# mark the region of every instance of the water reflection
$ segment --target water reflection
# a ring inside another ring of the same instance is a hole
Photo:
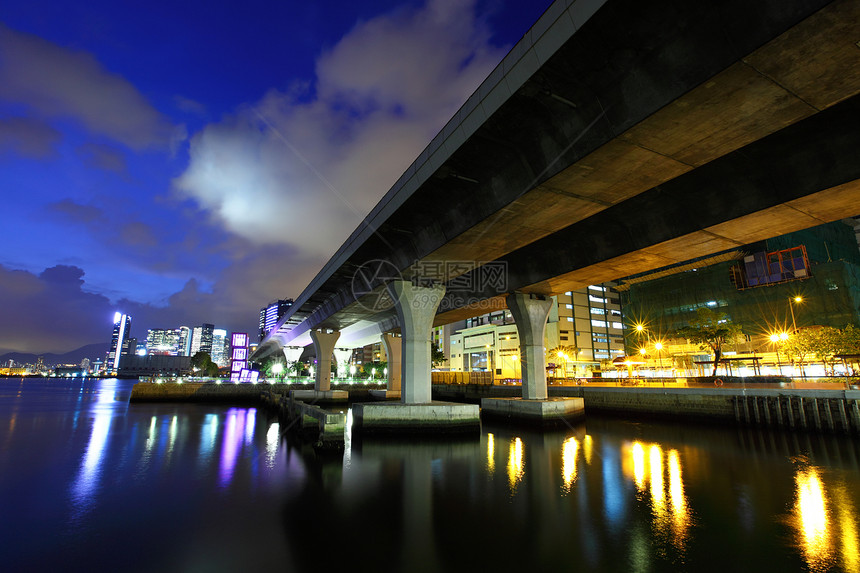
[[[814,467],[804,470],[800,470],[795,476],[797,495],[795,508],[796,522],[801,535],[801,547],[804,557],[810,568],[817,571],[825,569],[831,558],[831,545],[828,541],[828,525],[827,510],[822,483],[818,474]]]
[[[356,566],[377,571],[579,570],[584,571],[736,571],[860,570],[858,551],[860,492],[857,441],[840,437],[625,422],[589,416],[586,425],[543,432],[486,424],[482,436],[464,440],[358,440],[342,453],[326,453],[281,434],[283,427],[260,411],[207,405],[124,404],[84,387],[69,387],[61,406],[15,407],[13,387],[0,402],[0,430],[6,430],[15,414],[15,437],[1,457],[0,488],[0,537],[4,543],[4,570],[58,571],[71,561],[94,570],[115,570],[119,558],[143,571],[283,569],[302,571]]]
[[[510,442],[507,469],[509,485],[512,495],[516,490],[516,486],[523,477],[524,473],[523,444],[521,438],[517,437]]]
[[[676,449],[671,449],[664,455],[663,447],[659,443],[644,444],[636,440],[628,448],[628,462],[622,466],[625,473],[635,486],[640,501],[649,504],[652,517],[652,525],[655,539],[659,539],[662,545],[671,544],[681,556],[689,539],[689,531],[692,525],[692,514],[685,492],[680,454]]]
[[[838,483],[828,485],[823,478],[820,467],[805,464],[805,459],[795,474],[795,504],[793,510],[792,522],[798,534],[798,544],[805,563],[810,571],[826,571],[838,567],[847,571],[856,571],[860,562],[856,507],[844,484]]]
[[[575,480],[577,475],[576,460],[579,447],[579,443],[575,437],[570,437],[562,443],[562,474],[563,486],[562,491],[566,493],[570,491],[571,486]]]
[[[115,396],[116,380],[108,380],[103,383],[100,389],[94,391],[96,395],[96,401],[92,407],[93,421],[88,444],[82,460],[78,474],[72,485],[72,497],[78,511],[85,511],[90,504],[91,498],[97,489],[101,475],[101,467],[112,421],[115,413],[112,407]]]

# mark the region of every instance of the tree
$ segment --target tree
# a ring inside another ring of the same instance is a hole
[[[364,373],[369,376],[375,378],[380,378],[384,376],[385,369],[388,363],[385,361],[380,361],[379,360],[366,363],[363,366]]]
[[[855,354],[860,350],[860,330],[851,325],[847,325],[844,329],[829,327],[812,327],[800,329],[793,334],[787,342],[787,350],[799,361],[802,371],[804,360],[808,355],[813,354],[824,364],[825,369],[833,373],[837,355],[845,354]]]
[[[436,347],[435,345],[432,345],[431,350],[431,360],[432,366],[437,367],[441,365],[446,359],[444,352]]]
[[[198,375],[210,377],[216,377],[218,374],[218,366],[213,362],[208,352],[200,351],[191,357],[191,361],[190,361],[192,368]]]
[[[717,368],[722,355],[724,345],[734,344],[743,333],[740,325],[733,324],[724,312],[715,311],[708,307],[702,307],[697,310],[696,317],[690,319],[687,326],[676,330],[672,335],[685,339],[694,344],[698,344],[701,350],[709,349],[714,353],[713,371],[712,376],[716,376]]]

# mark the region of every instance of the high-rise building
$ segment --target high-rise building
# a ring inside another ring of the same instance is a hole
[[[205,323],[200,326],[194,327],[192,333],[190,355],[193,356],[198,352],[202,351],[212,355],[212,346],[214,325]]]
[[[178,330],[179,331],[178,346],[178,355],[183,356],[190,356],[191,343],[192,337],[192,332],[190,328],[186,326],[180,326]]]
[[[130,335],[131,317],[120,312],[116,312],[114,318],[114,325],[112,335],[111,343],[106,362],[106,368],[114,372],[118,371],[120,357],[124,345],[127,349],[127,341]]]
[[[293,299],[289,298],[272,301],[265,307],[260,309],[259,326],[260,331],[259,333],[261,341],[270,332],[274,329],[278,322],[286,313],[293,303]]]
[[[223,329],[214,329],[213,333],[211,357],[213,362],[214,362],[220,367],[228,366],[230,362],[229,341],[227,335],[227,331]]]
[[[171,355],[175,356],[180,355],[180,340],[181,332],[179,328],[174,329],[151,329],[147,331],[146,346],[146,355]]]
[[[615,283],[610,282],[564,293],[554,298],[555,302],[548,318],[544,343],[547,350],[548,375],[559,377],[586,377],[605,368],[609,360],[624,356],[624,333],[620,296],[615,290]],[[521,378],[519,338],[516,325],[509,310],[500,310],[434,329],[433,345],[444,352],[448,369],[456,371],[492,371],[494,378]]]

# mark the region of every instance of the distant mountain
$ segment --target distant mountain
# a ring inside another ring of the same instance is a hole
[[[43,356],[45,365],[68,364],[79,364],[84,358],[88,358],[92,361],[98,358],[103,360],[109,349],[110,343],[97,343],[84,346],[75,350],[61,354],[48,353],[36,354],[17,352],[10,352],[0,356],[0,363],[4,363],[11,359],[20,364],[24,364],[28,363],[35,364],[38,357]]]

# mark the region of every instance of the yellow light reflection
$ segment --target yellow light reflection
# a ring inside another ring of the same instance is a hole
[[[681,547],[686,539],[691,520],[683,484],[680,460],[678,451],[673,449],[668,454],[669,484],[669,489],[670,503],[673,521],[674,542],[676,546]]]
[[[839,487],[835,493],[835,505],[838,509],[839,528],[841,532],[841,541],[842,565],[844,570],[849,571],[856,571],[860,570],[860,537],[858,535],[856,510],[851,502],[852,497],[844,487]]]
[[[659,445],[653,444],[649,449],[649,457],[651,485],[651,493],[655,506],[659,506],[662,510],[664,506],[665,496],[663,487],[663,476],[662,453],[661,449]]]
[[[827,563],[830,559],[832,548],[828,540],[828,514],[822,482],[815,468],[800,470],[795,476],[797,500],[795,507],[796,524],[801,535],[801,550],[810,570],[822,570],[827,568]]]
[[[513,490],[517,484],[522,478],[524,473],[523,466],[523,444],[520,438],[518,437],[511,442],[509,450],[509,456],[507,468],[510,488]]]
[[[591,463],[593,448],[593,438],[589,435],[585,435],[583,442],[583,451],[586,463],[586,464],[590,465]]]
[[[569,492],[572,484],[575,480],[577,476],[576,460],[579,444],[575,437],[571,437],[562,443],[562,466],[563,492]]]
[[[487,466],[488,472],[492,475],[494,472],[495,465],[494,460],[495,451],[494,453],[494,434],[488,432],[487,442],[488,440],[487,459]]]
[[[639,491],[644,491],[645,483],[645,456],[643,446],[638,442],[634,442],[631,451],[633,462],[633,476],[635,485]]]

